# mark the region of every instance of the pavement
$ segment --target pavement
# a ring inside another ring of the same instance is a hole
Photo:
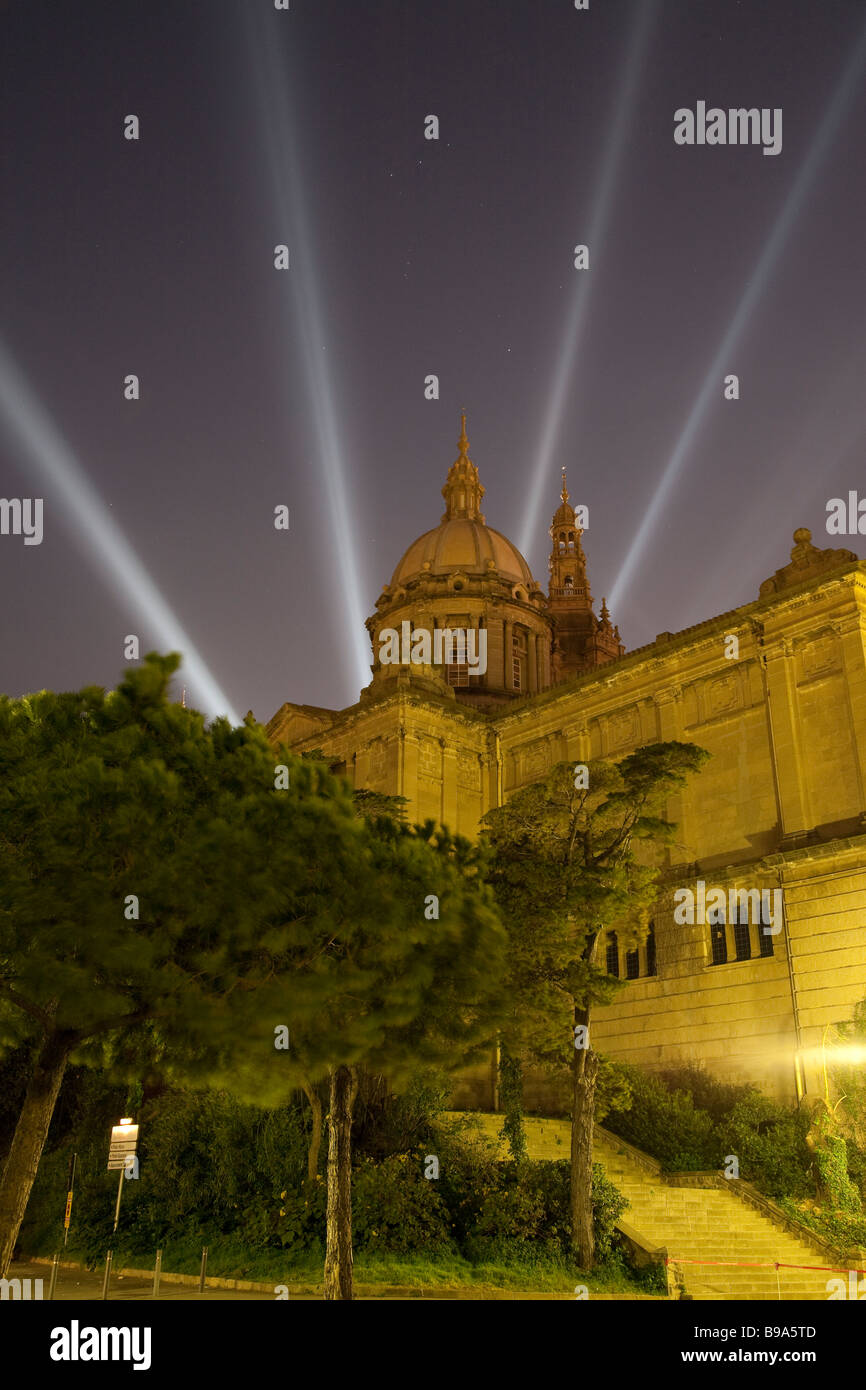
[[[166,1276],[162,1276],[158,1300],[152,1298],[152,1279],[134,1275],[112,1273],[109,1289],[109,1301],[259,1301],[274,1302],[274,1293],[209,1287],[201,1294],[197,1285],[182,1285],[167,1281]],[[55,1302],[96,1301],[102,1298],[103,1272],[60,1267],[53,1297]],[[47,1300],[50,1277],[50,1263],[13,1263],[7,1278],[42,1279],[44,1295]],[[291,1297],[315,1299],[315,1295],[298,1294]]]

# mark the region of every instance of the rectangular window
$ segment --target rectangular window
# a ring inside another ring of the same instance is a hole
[[[640,973],[639,960],[639,952],[636,948],[626,952],[626,979],[633,979],[639,978]]]
[[[522,659],[515,655],[512,660],[513,689],[522,689]]]
[[[751,958],[750,928],[748,918],[748,909],[741,909],[733,925],[733,930],[736,960],[747,960]]]
[[[647,976],[654,976],[657,974],[656,953],[656,949],[654,929],[654,924],[652,921],[649,926],[648,934],[646,942],[646,950]]]
[[[710,925],[712,965],[727,963],[728,958],[727,951],[726,931],[724,923],[714,923]]]
[[[615,932],[609,932],[607,936],[606,957],[606,970],[608,974],[618,978],[619,976],[619,953],[618,949],[617,936]]]
[[[447,684],[456,687],[464,687],[469,685],[469,669],[467,664],[459,664],[455,663],[446,665]]]
[[[760,947],[760,956],[764,958],[774,957],[774,937],[769,931],[765,930],[765,924],[761,920],[758,927]]]

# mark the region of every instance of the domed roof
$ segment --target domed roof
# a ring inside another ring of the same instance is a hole
[[[492,572],[533,587],[534,583],[528,564],[513,544],[504,536],[479,519],[458,516],[445,518],[438,527],[423,534],[410,545],[394,571],[390,587],[394,589],[423,574],[439,575],[459,570],[469,575],[486,575]]]
[[[532,589],[536,587],[527,562],[507,538],[487,525],[479,507],[485,492],[475,465],[468,456],[464,411],[461,418],[461,434],[458,442],[459,456],[450,469],[442,493],[446,503],[446,511],[438,527],[425,533],[410,545],[393,573],[390,588],[395,588],[423,575],[439,576],[457,571],[473,576],[497,575],[512,581],[521,581]]]

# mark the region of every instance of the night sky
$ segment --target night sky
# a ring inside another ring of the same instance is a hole
[[[866,549],[859,539],[826,536],[826,500],[864,485],[866,10],[862,0],[592,0],[584,13],[569,0],[293,0],[287,13],[268,0],[6,1],[0,7],[2,353],[0,357],[0,497],[44,497],[43,544],[0,535],[0,689],[11,694],[118,682],[126,634],[140,635],[142,652],[175,645],[153,603],[155,591],[195,645],[228,711],[267,720],[285,699],[341,709],[358,698],[366,617],[410,541],[438,523],[464,405],[488,523],[520,545],[546,590],[549,523],[566,465],[572,500],[591,509],[585,545],[595,603],[606,595],[628,649],[754,599],[761,581],[787,561],[795,526],[810,526],[816,544]],[[765,157],[760,146],[682,147],[674,143],[674,111],[697,105],[783,109],[782,153]],[[221,698],[188,670],[189,701],[216,714]],[[723,400],[723,376],[738,373],[740,400]],[[590,243],[590,270],[573,268],[575,244]],[[123,399],[127,374],[140,376],[141,400]],[[273,528],[276,505],[290,507],[290,531]],[[439,375],[440,400],[424,400],[424,378]],[[274,269],[276,244],[290,246],[290,269]],[[139,116],[139,141],[123,138],[126,115]],[[439,140],[424,139],[427,115],[439,117]]]

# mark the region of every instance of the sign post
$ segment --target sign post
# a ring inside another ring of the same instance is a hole
[[[64,1222],[64,1249],[67,1245],[69,1228],[70,1227],[74,1182],[77,1163],[77,1156],[74,1152],[70,1160],[67,1189],[67,1195]]]
[[[113,1232],[117,1230],[123,1186],[124,1174],[127,1169],[128,1160],[135,1159],[139,1126],[133,1123],[132,1118],[122,1118],[119,1125],[112,1127],[108,1164],[108,1170],[119,1169],[119,1181],[114,1221]]]

